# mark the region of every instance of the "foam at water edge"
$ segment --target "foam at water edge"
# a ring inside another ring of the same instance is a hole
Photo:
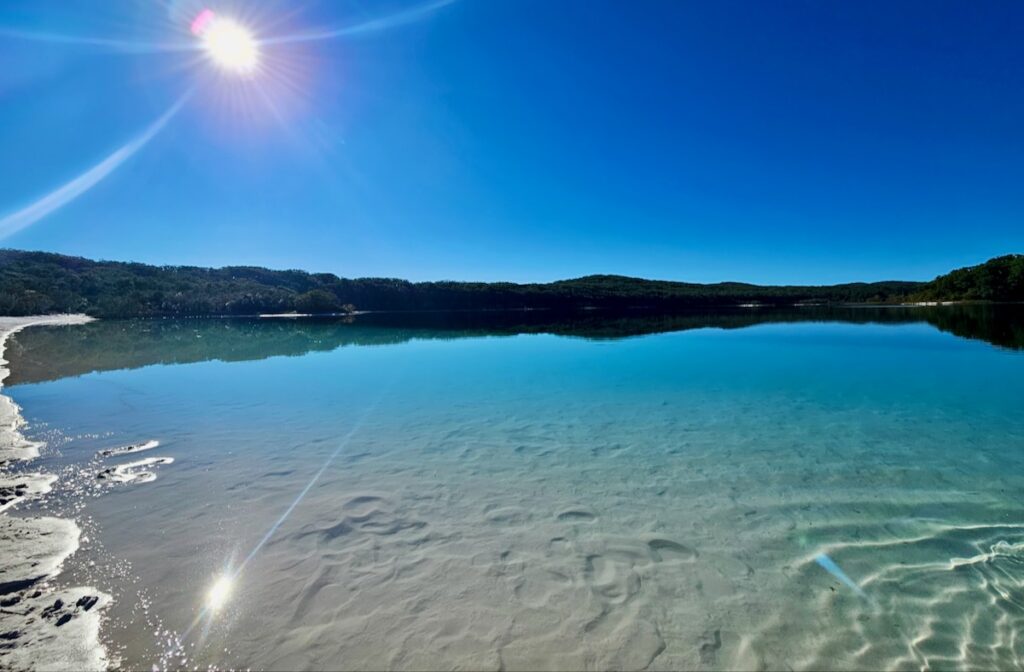
[[[49,517],[12,517],[5,515],[0,518],[0,628],[5,641],[0,650],[0,668],[12,670],[52,669],[104,670],[107,666],[106,652],[99,640],[100,615],[110,600],[109,596],[93,588],[79,587],[55,590],[44,585],[45,581],[56,576],[66,558],[75,552],[79,546],[80,530],[75,521]],[[26,439],[19,431],[24,423],[17,405],[8,397],[0,395],[0,512],[29,497],[37,497],[47,493],[57,477],[45,474],[12,474],[7,469],[9,463],[36,458],[41,445]],[[13,333],[28,326],[81,324],[92,320],[83,314],[39,317],[0,318],[0,388],[8,373],[3,355],[7,338]]]

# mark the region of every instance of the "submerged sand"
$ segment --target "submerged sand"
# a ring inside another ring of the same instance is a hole
[[[17,464],[38,457],[41,444],[27,439],[19,432],[24,423],[18,406],[8,397],[0,395],[0,513],[0,576],[0,668],[10,670],[64,669],[85,670],[106,669],[106,653],[99,640],[100,616],[110,597],[92,587],[54,588],[50,583],[58,575],[65,560],[78,549],[81,533],[76,521],[52,517],[13,517],[5,512],[26,500],[40,498],[50,491],[57,476],[40,473],[22,473],[15,471]],[[30,326],[82,324],[93,319],[83,315],[58,315],[27,317],[0,317],[0,388],[8,373],[3,353],[7,338],[15,332]]]
[[[117,585],[118,599],[103,612],[103,636],[124,667],[255,669],[1016,669],[1024,659],[1020,572],[1024,558],[1020,503],[1024,457],[1014,448],[1024,431],[1013,406],[949,396],[915,404],[920,389],[883,376],[858,378],[848,370],[885,357],[857,350],[832,371],[822,365],[836,354],[828,349],[803,370],[771,349],[732,347],[702,373],[698,338],[594,345],[560,341],[547,358],[538,338],[508,341],[351,352],[297,362],[137,371],[102,403],[64,424],[86,434],[68,454],[122,456],[129,472],[161,474],[158,483],[133,496],[134,484],[98,477],[95,459],[80,473],[112,495],[89,500],[90,543],[65,564],[65,583]],[[41,419],[40,400],[61,420],[64,405],[90,403],[113,385],[91,379],[18,398]],[[175,465],[138,464],[143,431],[181,448]],[[35,613],[53,624],[87,605],[52,594]],[[79,565],[116,557],[131,572],[97,576]],[[895,351],[901,363],[933,360],[914,339]],[[397,370],[405,376],[374,406],[376,385]],[[185,394],[151,396],[155,381],[175,383]],[[128,398],[134,413],[122,413],[124,383],[147,391]],[[1019,399],[1024,388],[1006,377],[1002,397]],[[852,581],[847,584],[817,560],[824,554]],[[779,379],[802,377],[805,385],[781,393]],[[879,399],[880,380],[901,393]],[[985,359],[980,365],[1011,367],[1009,359]],[[763,347],[769,336],[742,340]],[[816,354],[803,342],[800,356]]]

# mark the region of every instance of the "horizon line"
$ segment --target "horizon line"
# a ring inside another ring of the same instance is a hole
[[[674,284],[710,286],[719,285],[744,285],[758,287],[833,287],[851,285],[869,285],[895,283],[916,284],[925,284],[952,271],[975,267],[998,258],[1023,256],[1017,253],[998,255],[974,264],[951,269],[928,280],[887,279],[879,280],[857,280],[829,283],[763,283],[738,280],[721,280],[709,282],[656,278],[615,273],[591,273],[545,281],[479,280],[460,280],[451,278],[428,280],[413,280],[397,276],[377,275],[344,276],[332,271],[318,271],[301,268],[286,268],[247,264],[230,264],[219,266],[188,264],[160,264],[137,261],[95,258],[42,250],[31,250],[6,247],[0,247],[0,253],[39,254],[82,260],[92,263],[133,264],[157,268],[190,268],[215,271],[246,268],[278,272],[295,272],[311,275],[331,275],[342,280],[396,280],[413,284],[431,284],[448,283],[481,284],[544,285],[601,277]]]

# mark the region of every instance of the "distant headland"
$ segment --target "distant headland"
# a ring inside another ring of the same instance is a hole
[[[415,282],[389,278],[342,278],[332,274],[238,266],[214,269],[188,266],[162,266],[94,260],[43,252],[0,250],[0,316],[57,313],[84,313],[98,317],[127,317],[252,315],[267,313],[341,313],[359,310],[381,311],[446,310],[537,310],[628,309],[668,310],[756,305],[775,306],[809,304],[889,304],[956,301],[1024,302],[1024,255],[1005,255],[972,267],[958,269],[928,282],[892,281],[821,286],[775,286],[728,282],[705,284],[641,279],[614,275],[595,275],[549,283]]]

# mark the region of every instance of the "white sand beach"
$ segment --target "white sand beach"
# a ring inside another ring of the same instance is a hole
[[[110,597],[91,587],[54,588],[51,581],[59,575],[64,561],[78,549],[81,533],[76,521],[52,517],[11,516],[8,511],[24,501],[45,496],[58,478],[51,474],[19,472],[19,465],[38,456],[41,444],[25,439],[20,430],[24,423],[18,406],[8,397],[0,395],[0,513],[0,614],[0,629],[5,641],[0,650],[0,668],[8,670],[34,670],[57,669],[98,670],[107,668],[107,657],[99,639],[100,617]],[[93,319],[84,315],[55,315],[51,316],[0,317],[0,388],[8,373],[3,355],[7,339],[12,334],[29,326],[83,324]]]
[[[19,407],[8,397],[0,395],[0,466],[18,460],[29,460],[38,456],[39,445],[26,439],[19,430],[23,423]],[[7,339],[16,332],[31,326],[54,325],[75,325],[90,322],[93,318],[83,315],[54,315],[48,316],[0,317],[0,389],[9,372],[6,367],[7,362],[3,357]]]
[[[56,475],[40,473],[20,473],[16,474],[0,473],[0,513],[15,506],[25,499],[38,497],[45,494],[51,490],[53,484],[57,479]]]

